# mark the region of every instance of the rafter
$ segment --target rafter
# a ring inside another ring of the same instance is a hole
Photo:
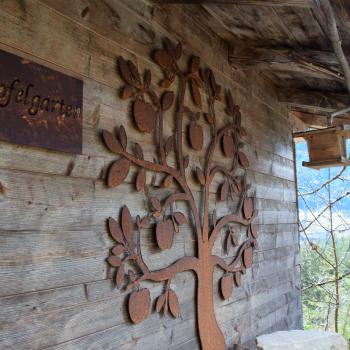
[[[256,48],[249,48],[237,46],[231,46],[229,52],[229,61],[232,65],[237,66],[243,69],[252,69],[264,71],[271,71],[282,72],[284,71],[301,73],[307,76],[324,79],[343,81],[345,80],[339,68],[339,64],[334,52],[311,50],[310,49],[296,50],[284,48],[272,48],[268,47]]]
[[[287,105],[291,110],[298,111],[305,111],[309,113],[314,113],[322,115],[326,115],[331,112],[341,109],[349,105],[349,98],[348,94],[344,93],[340,93],[323,91],[301,90],[297,89],[291,89],[278,89],[278,95],[279,101]]]
[[[283,6],[304,7],[308,8],[316,6],[314,0],[153,0],[154,3],[163,4],[171,4],[169,3],[178,4],[228,4],[235,5],[268,6]]]

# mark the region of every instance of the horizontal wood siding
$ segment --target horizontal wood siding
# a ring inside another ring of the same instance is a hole
[[[84,80],[83,155],[71,155],[0,142],[0,348],[22,350],[99,350],[198,349],[194,309],[195,281],[191,272],[177,275],[172,284],[180,299],[181,319],[162,317],[155,313],[144,323],[133,325],[129,323],[125,307],[125,295],[114,288],[106,261],[112,242],[106,230],[106,217],[118,215],[120,207],[126,201],[133,215],[146,212],[144,197],[134,192],[134,171],[130,172],[126,182],[115,190],[108,190],[103,182],[107,166],[114,158],[101,144],[100,131],[103,127],[110,130],[122,123],[126,126],[130,139],[143,143],[146,157],[151,158],[153,148],[152,140],[136,132],[129,117],[128,104],[117,97],[122,82],[116,71],[116,57],[120,55],[133,60],[141,70],[150,66],[155,82],[162,74],[149,57],[152,49],[160,45],[164,37],[182,41],[186,55],[193,53],[202,57],[202,62],[213,69],[219,83],[232,89],[235,102],[241,106],[243,125],[250,135],[244,149],[251,163],[248,178],[257,194],[259,238],[253,266],[242,279],[242,286],[235,289],[231,300],[223,302],[219,297],[216,283],[221,274],[216,270],[214,283],[216,316],[229,346],[236,342],[252,346],[257,335],[279,329],[300,327],[299,254],[295,186],[291,129],[293,124],[285,107],[278,103],[276,91],[260,74],[232,69],[228,62],[228,47],[206,24],[198,21],[189,6],[156,6],[145,0],[76,0],[2,0],[0,11],[0,48]],[[189,228],[183,228],[170,251],[159,253],[148,238],[142,241],[145,258],[152,268],[160,268],[182,256],[193,254],[193,238]],[[185,150],[191,156],[190,168],[203,162],[204,153],[195,154],[186,145]],[[148,283],[153,298],[159,295],[162,286]],[[214,206],[219,178],[211,187]],[[218,203],[218,215],[228,212],[224,204]],[[218,240],[214,252],[222,254],[222,242]],[[198,198],[198,186],[192,178],[190,184]],[[165,128],[165,134],[170,135],[172,123]],[[84,18],[81,13],[88,6],[89,10]],[[218,156],[218,162],[224,162],[225,158]],[[219,103],[218,108],[223,111],[225,107]]]

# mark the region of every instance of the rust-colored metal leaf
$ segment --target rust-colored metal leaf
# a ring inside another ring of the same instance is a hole
[[[200,184],[204,186],[205,184],[205,177],[203,171],[198,167],[197,166],[196,171],[197,178]]]
[[[160,84],[161,87],[166,89],[170,87],[173,82],[171,79],[164,79]]]
[[[173,91],[167,91],[163,93],[162,98],[162,109],[165,111],[169,110],[171,107],[173,103],[174,99],[174,95]]]
[[[203,129],[202,128],[199,124],[193,123],[191,123],[189,127],[189,137],[191,145],[191,146],[194,150],[199,151],[202,149],[204,141]]]
[[[240,287],[241,283],[241,274],[240,272],[236,272],[234,275],[234,281],[236,286],[239,287]]]
[[[119,245],[115,246],[112,250],[112,254],[117,255],[118,255],[122,254],[125,250],[124,246],[122,245]]]
[[[253,237],[254,238],[256,239],[258,234],[257,229],[257,225],[255,224],[251,224],[250,227],[250,232]]]
[[[127,176],[129,172],[130,166],[130,161],[124,158],[121,158],[113,163],[109,170],[107,179],[107,183],[109,188],[115,187],[119,185],[124,181]]]
[[[175,52],[175,56],[176,60],[180,59],[182,54],[182,44],[179,42],[176,47]]]
[[[229,191],[229,185],[227,181],[225,181],[222,185],[220,191],[220,200],[222,201],[226,201],[228,197]]]
[[[138,192],[142,190],[144,188],[146,180],[146,172],[144,168],[142,168],[138,173],[136,179],[136,184],[135,182],[136,188],[136,189]]]
[[[122,93],[121,95],[122,99],[127,99],[131,97],[132,95],[133,97],[133,87],[127,84],[124,88],[123,87]]]
[[[248,159],[244,153],[243,152],[239,152],[238,155],[239,162],[241,166],[245,169],[247,169],[249,167],[249,163]]]
[[[168,219],[167,220],[159,222],[156,227],[156,235],[157,243],[160,249],[163,250],[171,248],[173,241],[174,233],[174,229],[173,225],[172,220]]]
[[[221,283],[221,292],[224,299],[226,300],[230,298],[232,294],[233,288],[233,278],[232,274],[227,274],[222,277],[221,280],[220,285]]]
[[[144,156],[142,148],[138,143],[135,143],[135,154],[137,157],[138,158],[142,160],[144,159]]]
[[[157,299],[156,306],[156,310],[159,314],[163,308],[166,301],[166,294],[164,294],[160,295]]]
[[[232,246],[232,239],[230,233],[229,233],[226,238],[225,244],[226,242],[225,249],[226,254],[228,254]]]
[[[148,318],[150,311],[151,299],[149,290],[146,288],[144,288],[137,291],[131,293],[129,298],[128,307],[129,315],[132,321],[132,322],[136,324],[141,322]]]
[[[176,222],[177,222],[178,225],[188,224],[188,222],[184,214],[180,212],[174,212],[173,214]]]
[[[191,60],[191,64],[190,67],[191,73],[195,73],[199,70],[200,64],[200,58],[197,56],[193,56]]]
[[[143,228],[150,228],[151,226],[150,218],[146,216],[147,217],[142,218],[140,222],[140,227]]]
[[[251,198],[245,198],[243,205],[243,212],[244,216],[246,219],[250,219],[252,217],[254,209],[253,208],[253,203]]]
[[[150,201],[152,205],[156,210],[161,211],[162,207],[160,202],[158,198],[154,197],[152,197],[151,196]]]
[[[121,264],[121,259],[117,256],[110,256],[108,259],[108,263],[113,267],[119,267]]]
[[[214,94],[215,94],[217,84],[216,83],[215,77],[212,71],[213,70],[209,70],[209,80],[213,95]]]
[[[124,151],[126,150],[127,144],[127,135],[125,129],[123,125],[121,125],[119,129],[119,137],[120,143]]]
[[[169,297],[169,309],[171,313],[174,318],[178,318],[180,315],[180,309],[179,302],[177,296],[174,291],[170,289],[168,297]]]
[[[205,118],[207,122],[211,125],[214,123],[214,119],[213,115],[209,113],[205,113]]]
[[[118,65],[120,73],[125,82],[129,84],[130,85],[134,86],[135,84],[133,80],[133,77],[129,66],[127,62],[121,56],[119,57],[118,58]]]
[[[243,253],[243,263],[245,267],[246,268],[250,268],[252,266],[253,258],[253,251],[252,247],[249,247],[245,249]]]
[[[165,188],[168,188],[172,186],[173,182],[173,177],[172,175],[168,175],[164,180],[163,184]]]
[[[156,114],[153,108],[152,104],[138,100],[134,103],[133,111],[135,122],[138,128],[141,132],[150,133],[154,130],[155,126],[156,116]]]
[[[129,210],[127,206],[123,206],[122,210],[121,219],[121,227],[124,235],[127,241],[130,242],[131,240],[133,228],[132,218]]]
[[[119,290],[121,288],[125,278],[125,271],[124,264],[123,264],[119,266],[116,276],[116,286]]]
[[[227,90],[226,96],[227,104],[227,108],[230,115],[234,115],[234,106],[235,108],[231,92],[231,90]]]
[[[137,68],[133,62],[132,61],[128,61],[129,68],[132,76],[135,81],[140,82],[140,76]]]
[[[222,145],[224,153],[226,157],[231,158],[234,156],[234,141],[231,135],[224,135],[222,139]]]
[[[122,148],[120,144],[116,138],[113,134],[105,130],[102,131],[102,136],[105,144],[110,151],[114,153],[119,154],[122,150]]]
[[[164,45],[169,54],[174,58],[175,58],[175,47],[171,40],[167,38],[164,41]]]
[[[151,71],[147,69],[146,71],[145,69],[144,78],[144,86],[146,87],[150,87],[152,78]]]
[[[157,50],[154,55],[154,59],[157,64],[164,68],[171,69],[173,65],[174,62],[172,56],[165,50]]]
[[[165,145],[165,154],[168,155],[172,151],[174,143],[174,139],[173,136],[169,136],[169,137],[166,142]]]
[[[108,219],[108,223],[109,231],[114,240],[122,244],[124,243],[124,239],[122,231],[118,222],[112,218],[111,217]]]
[[[190,79],[190,84],[193,101],[197,107],[201,109],[202,108],[202,104],[201,95],[199,91],[199,89],[195,81],[196,80]]]

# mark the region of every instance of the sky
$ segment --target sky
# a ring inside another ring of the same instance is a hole
[[[312,191],[318,188],[325,182],[339,173],[342,169],[341,167],[327,168],[317,170],[301,166],[303,161],[308,161],[308,154],[306,142],[301,142],[296,144],[297,175],[298,183],[298,193],[306,193]],[[327,205],[329,190],[328,186],[313,195],[307,195],[302,198],[299,196],[298,205],[299,203],[299,217],[301,222],[304,226],[320,214]],[[334,227],[336,227],[341,231],[350,227],[350,195],[346,197],[334,205],[333,218]],[[350,167],[347,167],[341,178],[334,181],[330,187],[330,194],[331,200],[334,200],[348,191],[350,191]],[[317,237],[325,231],[322,227],[330,228],[329,224],[330,214],[328,209],[308,230],[308,234]],[[350,147],[350,142],[348,142],[348,150]]]

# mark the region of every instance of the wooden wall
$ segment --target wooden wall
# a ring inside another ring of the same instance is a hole
[[[186,52],[200,55],[203,62],[213,69],[220,83],[231,88],[236,101],[241,107],[244,125],[250,136],[246,151],[252,167],[247,176],[258,196],[259,250],[255,253],[253,268],[244,276],[242,286],[236,289],[231,300],[222,303],[215,288],[216,315],[230,347],[234,342],[252,345],[256,335],[276,330],[300,327],[299,258],[296,202],[291,125],[286,108],[278,104],[275,90],[260,75],[233,70],[227,63],[227,47],[212,31],[209,24],[196,22],[195,12],[189,7],[174,6],[163,8],[153,6],[145,0],[0,0],[0,48],[23,56],[84,80],[84,120],[83,155],[74,156],[0,142],[0,348],[5,350],[55,350],[198,349],[194,317],[194,277],[189,273],[180,274],[173,283],[181,304],[181,319],[175,320],[154,314],[145,322],[133,327],[128,323],[125,313],[124,295],[113,287],[105,260],[112,243],[106,231],[105,221],[108,216],[117,216],[120,206],[126,202],[134,215],[145,210],[143,197],[133,191],[133,184],[124,184],[115,190],[107,189],[102,180],[107,166],[113,158],[102,145],[99,134],[101,128],[111,129],[123,122],[129,130],[134,130],[128,119],[128,104],[119,100],[117,92],[122,83],[116,71],[116,57],[120,55],[133,60],[140,68],[151,67],[157,81],[160,71],[149,58],[151,50],[159,45],[165,36],[182,41]],[[145,249],[149,251],[147,258],[155,269],[192,251],[191,235],[184,230],[170,252],[158,254],[145,242]],[[130,137],[147,145],[148,141],[133,131]],[[150,286],[154,297],[160,290],[160,286]],[[202,160],[192,155],[193,164]]]

